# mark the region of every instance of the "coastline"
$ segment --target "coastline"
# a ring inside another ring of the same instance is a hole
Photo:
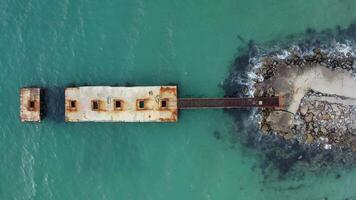
[[[224,86],[226,96],[233,96],[241,93],[245,96],[264,96],[283,95],[286,99],[288,104],[286,110],[273,111],[268,109],[262,111],[256,110],[239,112],[227,111],[235,120],[236,126],[246,130],[238,135],[244,145],[262,156],[261,166],[263,171],[273,166],[282,176],[288,174],[297,174],[302,171],[310,171],[314,173],[321,173],[340,167],[344,169],[354,166],[356,159],[353,152],[356,151],[356,140],[354,136],[356,129],[354,119],[356,115],[355,98],[356,81],[355,77],[356,71],[355,61],[354,34],[355,24],[351,24],[348,29],[342,30],[337,29],[336,33],[328,31],[320,32],[311,32],[307,30],[306,35],[279,42],[274,41],[268,44],[262,45],[250,41],[248,51],[236,58],[234,68]],[[243,118],[253,119],[253,121],[244,120]]]

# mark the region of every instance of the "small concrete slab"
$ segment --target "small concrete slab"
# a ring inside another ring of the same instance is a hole
[[[22,122],[39,122],[41,121],[40,112],[41,103],[40,102],[40,88],[22,88],[20,91],[20,118]]]

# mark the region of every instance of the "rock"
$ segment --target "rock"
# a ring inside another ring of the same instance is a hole
[[[247,95],[249,92],[249,88],[246,86],[244,86],[242,90],[243,94]]]
[[[330,140],[326,137],[319,137],[319,139],[322,143],[326,143]]]
[[[356,141],[354,138],[351,143],[351,148],[353,152],[356,152]]]
[[[264,133],[268,133],[269,129],[268,125],[264,124],[263,124],[261,128],[261,131]]]
[[[316,109],[319,105],[319,102],[317,100],[315,103],[315,104]]]
[[[284,139],[289,140],[293,138],[293,134],[292,133],[288,133],[284,135]]]
[[[304,119],[306,121],[304,122],[308,122],[307,123],[312,121],[313,117],[313,114],[310,113],[306,115]]]
[[[306,142],[309,144],[313,142],[314,140],[313,136],[311,134],[307,134],[306,137]]]
[[[273,96],[275,93],[274,89],[271,87],[270,86],[267,90],[268,97],[269,96]]]
[[[314,128],[314,132],[317,133],[319,132],[319,129],[318,128]]]
[[[339,105],[333,104],[332,107],[333,110],[337,116],[341,115],[341,112],[339,107],[337,106]]]
[[[300,107],[300,113],[304,116],[308,111],[308,107],[305,103],[304,105]]]
[[[313,52],[318,55],[320,55],[321,51],[321,49],[320,48],[317,48],[313,49]]]
[[[319,111],[315,109],[311,109],[309,112],[313,114],[315,116],[317,116],[319,113]]]
[[[280,132],[290,132],[291,129],[293,125],[294,120],[294,116],[292,113],[284,111],[272,111],[268,117],[267,118],[267,123],[271,128],[272,130]]]
[[[268,159],[269,162],[280,162],[281,158],[287,161],[291,158],[295,161],[297,157],[298,161],[295,168],[303,167],[324,170],[326,166],[328,169],[330,164],[343,165],[343,163],[356,163],[356,140],[351,139],[356,137],[356,109],[343,104],[343,98],[332,94],[324,94],[320,92],[309,90],[302,99],[296,115],[292,114],[293,118],[283,113],[274,113],[274,110],[262,111],[260,128],[262,132],[267,132],[271,135],[254,135],[253,147],[262,149],[263,152],[277,157],[277,159]],[[285,76],[283,68],[287,71],[295,68],[303,72],[304,68],[298,66],[305,66],[305,70],[316,65],[322,65],[336,71],[352,67],[355,71],[351,72],[356,74],[356,65],[353,61],[354,56],[350,55],[346,56],[334,54],[319,48],[314,50],[314,54],[310,54],[304,55],[304,49],[311,50],[310,45],[314,46],[323,46],[319,40],[313,45],[308,42],[301,44],[301,49],[297,48],[296,53],[291,52],[294,48],[289,51],[290,55],[286,58],[273,57],[274,53],[268,54],[261,68],[258,69],[259,75],[264,77],[277,76]],[[260,84],[264,87],[256,88],[255,96],[270,96],[274,92],[271,88],[273,87],[277,93],[283,94],[286,98],[286,106],[294,93],[287,93],[289,86],[276,83],[274,85],[274,77],[270,80],[262,80],[253,86]],[[352,28],[356,31],[356,22]],[[335,101],[326,101],[329,99],[335,99]],[[331,152],[325,149],[335,149]],[[350,153],[352,147],[354,152]]]
[[[325,127],[321,127],[320,130],[323,134],[327,134],[328,132]]]
[[[328,114],[324,114],[323,116],[322,114],[322,120],[330,120],[331,118],[332,117]]]

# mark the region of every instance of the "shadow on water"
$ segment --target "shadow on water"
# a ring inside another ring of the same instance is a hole
[[[64,88],[62,87],[49,87],[51,88],[47,88],[43,89],[42,96],[42,118],[57,122],[64,122],[64,118],[65,112],[64,113],[65,103],[65,97]]]

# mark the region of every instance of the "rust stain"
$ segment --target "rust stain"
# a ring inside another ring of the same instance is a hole
[[[79,101],[70,99],[68,100],[66,100],[66,110],[69,112],[77,112],[78,110],[79,105]],[[76,106],[74,107],[71,106],[71,102],[74,101],[75,101]]]
[[[178,112],[177,108],[176,110],[172,110],[171,113],[171,117],[169,118],[159,118],[159,121],[162,122],[173,122],[177,121]]]
[[[177,96],[177,91],[176,87],[162,87],[164,86],[160,87],[160,92],[161,96],[163,94],[170,94],[176,96]]]

